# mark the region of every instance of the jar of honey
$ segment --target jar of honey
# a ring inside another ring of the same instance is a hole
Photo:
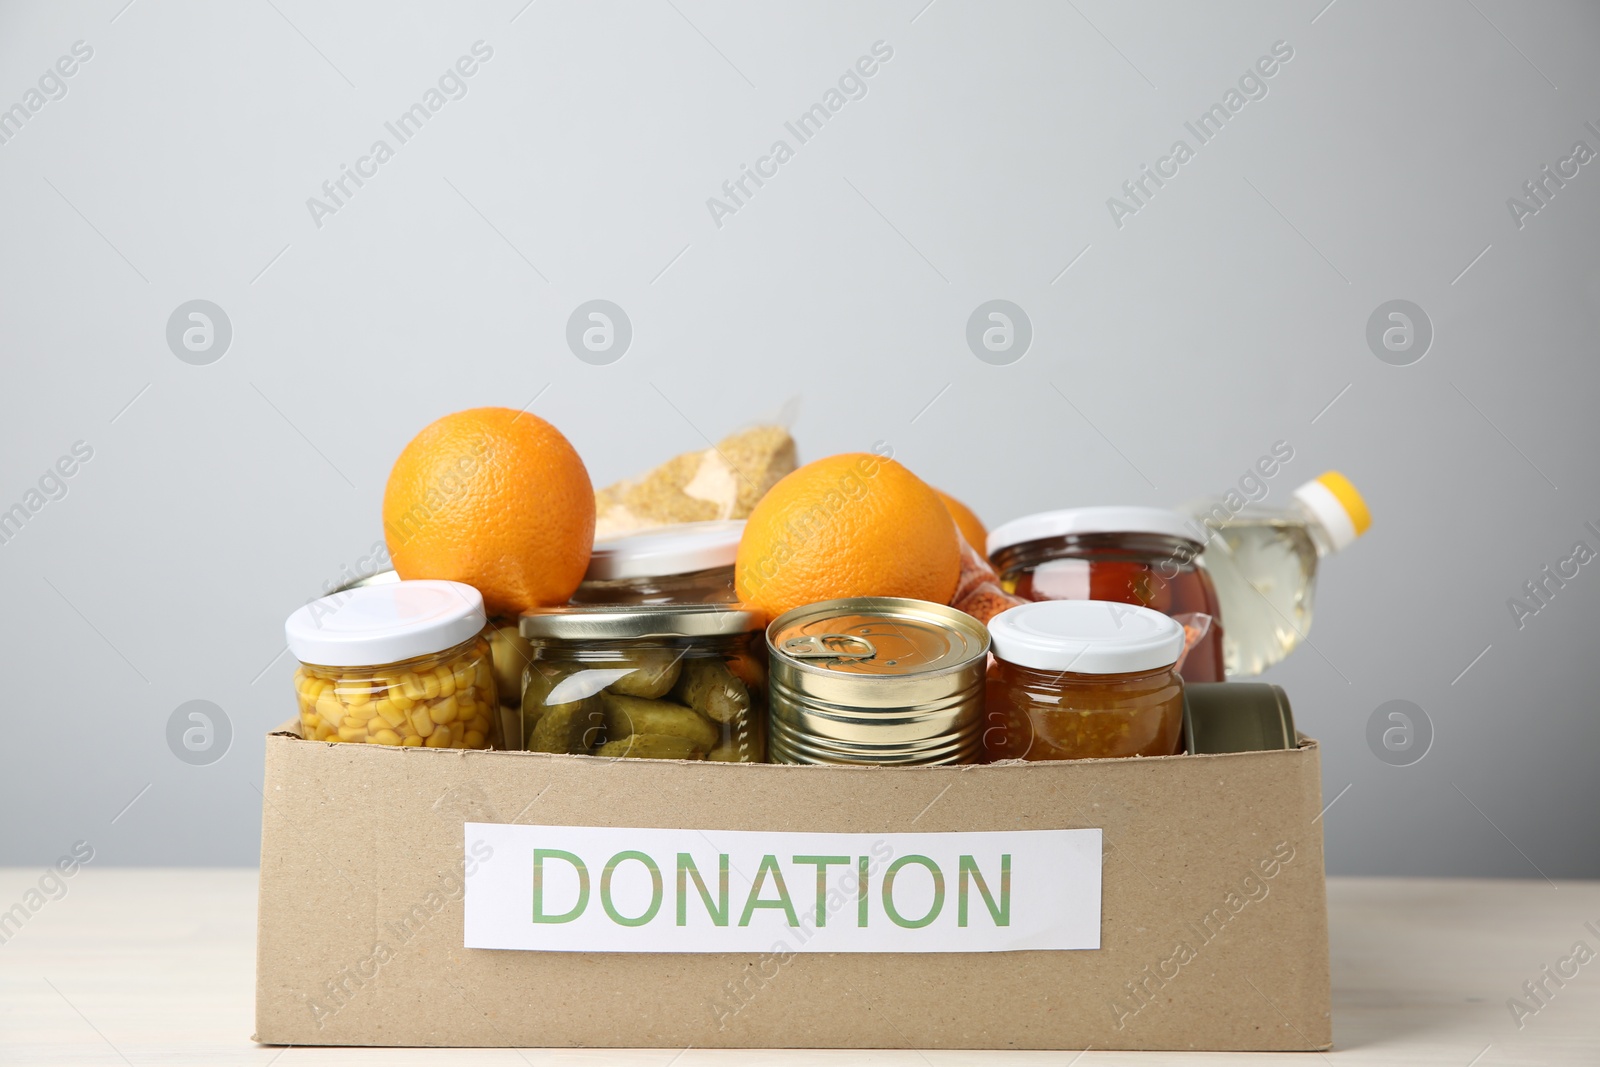
[[[1222,619],[1217,593],[1209,575],[1197,564],[1205,543],[1205,528],[1178,512],[1153,507],[1111,506],[1058,510],[1025,516],[1000,526],[989,535],[987,549],[1005,591],[1027,600],[1107,600],[1154,609],[1168,616],[1201,613],[1211,617],[1211,625],[1186,656],[1181,675],[1189,682],[1224,682]]]
[[[1173,755],[1179,750],[1183,717],[1183,685],[1174,667],[1185,645],[1185,629],[1173,619],[1150,609],[1111,602],[1062,600],[1022,604],[996,615],[989,623],[994,659],[987,676],[984,750],[987,761],[1006,759],[1044,760]]]

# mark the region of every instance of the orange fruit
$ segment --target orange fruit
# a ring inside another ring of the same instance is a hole
[[[536,607],[568,602],[586,572],[593,541],[595,508],[592,484],[578,453],[558,430],[537,416],[507,408],[487,407],[447,414],[422,430],[402,451],[391,470],[382,505],[385,536],[396,571],[405,579],[447,579],[474,585],[483,596],[488,614],[513,616]]]
[[[736,587],[741,600],[773,617],[794,607],[839,597],[886,596],[915,598],[946,604],[954,593],[961,565],[956,529],[938,494],[898,462],[867,453],[847,453],[818,460],[789,473],[768,491],[749,515],[736,559]]]
[[[971,509],[960,501],[939,490],[933,490],[943,503],[969,545],[975,549],[980,556],[986,555],[987,530],[982,521]]]

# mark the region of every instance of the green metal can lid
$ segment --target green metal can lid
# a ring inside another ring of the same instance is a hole
[[[1298,738],[1288,698],[1281,687],[1263,683],[1226,682],[1222,683],[1190,683],[1185,685],[1185,730],[1190,754],[1210,754],[1291,749],[1297,746]]]

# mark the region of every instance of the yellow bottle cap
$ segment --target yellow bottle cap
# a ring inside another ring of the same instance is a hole
[[[1330,535],[1334,550],[1346,547],[1370,528],[1371,516],[1366,503],[1357,488],[1339,471],[1327,471],[1312,481],[1305,483],[1295,491],[1294,496],[1320,520]]]
[[[1370,528],[1371,522],[1370,512],[1364,499],[1354,485],[1339,471],[1328,471],[1315,479],[1332,493],[1348,515],[1358,537],[1363,534]]]

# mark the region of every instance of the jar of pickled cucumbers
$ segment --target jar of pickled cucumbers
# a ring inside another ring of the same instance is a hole
[[[429,580],[386,583],[351,589],[314,601],[292,613],[285,625],[288,647],[301,664],[295,675],[302,736],[313,740],[437,748],[489,748],[497,742],[500,729],[490,645],[483,633],[486,621],[481,594],[463,583]]]
[[[541,610],[521,616],[521,633],[530,643],[532,660],[524,675],[519,738],[507,738],[510,746],[541,752],[736,762],[765,761],[766,670],[757,650],[761,623],[752,612],[707,604],[571,606]]]
[[[571,599],[573,604],[612,604],[731,603],[738,601],[734,586],[735,557],[745,524],[743,519],[672,524],[596,541],[585,578]]]

